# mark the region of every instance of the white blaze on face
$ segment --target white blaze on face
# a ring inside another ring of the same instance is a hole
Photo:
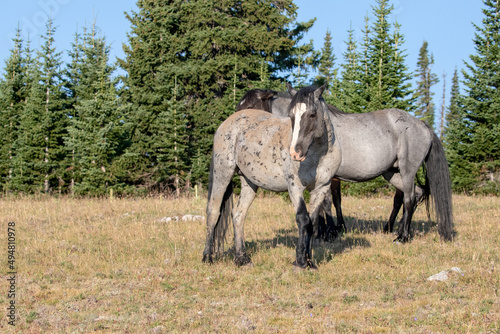
[[[290,153],[293,155],[299,134],[300,129],[301,119],[303,115],[307,110],[306,104],[304,103],[299,103],[295,105],[293,113],[294,113],[295,117],[294,129],[293,132],[291,145],[290,149]]]

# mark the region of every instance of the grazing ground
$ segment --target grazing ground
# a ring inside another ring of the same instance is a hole
[[[35,333],[203,333],[208,332],[253,333],[380,333],[500,333],[500,303],[499,292],[500,198],[453,196],[457,235],[452,243],[441,242],[434,225],[427,220],[424,207],[420,207],[414,218],[414,239],[408,244],[393,243],[394,235],[382,234],[381,229],[391,210],[392,199],[388,197],[362,198],[344,197],[343,206],[349,230],[343,237],[331,243],[315,243],[314,258],[319,271],[296,271],[291,264],[294,259],[297,234],[292,206],[278,196],[259,195],[251,208],[246,223],[246,244],[254,265],[240,268],[233,265],[232,238],[228,238],[227,251],[215,265],[201,264],[205,233],[205,221],[185,222],[161,218],[188,214],[204,216],[205,200],[190,198],[172,200],[156,197],[145,199],[0,198],[0,254],[2,266],[0,281],[0,332]],[[15,222],[15,268],[17,275],[15,285],[16,327],[9,326],[7,317],[9,283],[7,222]],[[453,267],[461,268],[462,273],[450,272],[446,281],[428,281],[428,277]]]

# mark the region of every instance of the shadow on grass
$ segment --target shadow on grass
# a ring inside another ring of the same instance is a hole
[[[352,233],[372,233],[383,232],[383,229],[387,222],[386,220],[370,220],[360,219],[356,217],[345,217],[347,228],[347,232]],[[410,230],[412,237],[415,235],[421,235],[426,234],[438,225],[434,221],[424,220],[412,220]],[[398,220],[393,228],[394,233],[397,233],[400,225]]]
[[[338,237],[333,242],[326,242],[315,240],[313,243],[313,259],[316,263],[323,262],[328,262],[332,260],[334,255],[342,253],[347,249],[357,248],[355,247],[368,248],[372,246],[363,234],[382,233],[386,222],[381,220],[368,220],[347,216],[344,217],[347,227],[347,233]],[[271,239],[258,240],[245,242],[247,254],[251,257],[259,251],[279,247],[286,247],[291,249],[295,249],[298,241],[298,228],[278,229],[275,237]],[[411,232],[412,238],[416,235],[425,235],[436,226],[436,222],[425,220],[412,220]],[[234,260],[234,247],[225,251],[222,257],[230,261]],[[393,234],[396,238],[399,226],[396,221]]]

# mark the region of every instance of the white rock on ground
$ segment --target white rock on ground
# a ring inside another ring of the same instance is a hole
[[[461,269],[457,267],[450,268],[452,269],[442,271],[439,273],[431,276],[426,279],[429,281],[441,281],[439,282],[445,281],[450,277],[447,275],[454,272],[463,276],[464,275]]]

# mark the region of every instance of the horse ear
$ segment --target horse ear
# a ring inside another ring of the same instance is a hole
[[[293,88],[291,84],[287,82],[286,85],[288,92],[293,96],[298,92]]]
[[[319,99],[327,87],[327,86],[326,82],[325,84],[318,88],[314,91],[314,95],[315,99]]]

